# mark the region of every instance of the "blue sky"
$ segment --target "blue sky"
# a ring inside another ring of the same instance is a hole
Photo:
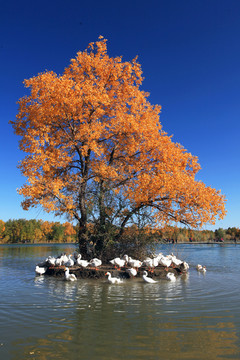
[[[126,1],[116,2],[108,0],[104,1],[58,0],[36,2],[32,1],[8,1],[1,5],[0,18],[1,100],[0,113],[1,128],[0,135],[0,163],[1,167],[0,188],[0,219],[4,220],[21,218],[53,220],[57,219],[39,209],[34,209],[27,212],[21,209],[21,198],[16,191],[25,181],[16,165],[25,155],[18,150],[18,137],[14,135],[9,120],[14,120],[17,112],[17,100],[27,93],[22,83],[25,78],[29,78],[45,70],[52,70],[60,75],[79,50],[84,50],[90,42],[95,42],[100,34],[108,39],[108,51],[111,56],[122,55],[124,60],[129,61],[137,55],[145,78],[142,89],[150,93],[150,103],[163,105],[160,119],[164,130],[173,135],[173,140],[180,143],[190,152],[198,157],[202,168],[198,175],[198,179],[215,188],[220,189],[227,199],[227,215],[225,219],[205,228],[214,229],[219,227],[240,226],[240,152],[239,148],[240,118],[240,2],[229,0],[204,0]]]

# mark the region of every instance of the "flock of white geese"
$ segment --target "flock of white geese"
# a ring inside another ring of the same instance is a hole
[[[130,277],[134,277],[138,274],[139,268],[143,267],[148,268],[149,272],[153,272],[153,269],[159,265],[164,266],[168,271],[168,268],[182,266],[183,271],[187,272],[189,268],[188,263],[177,258],[173,253],[165,256],[161,253],[151,258],[149,257],[142,261],[134,259],[125,254],[122,258],[117,257],[109,261],[118,270],[124,268]],[[62,266],[64,267],[65,275],[65,280],[70,281],[76,281],[77,279],[76,275],[72,273],[70,275],[70,268],[74,266],[79,266],[83,268],[90,268],[97,269],[102,265],[102,261],[96,257],[89,261],[82,259],[81,254],[74,253],[69,255],[63,254],[57,257],[48,256],[43,263],[36,265],[35,271],[37,275],[44,275],[50,265],[54,267]],[[105,273],[110,284],[121,284],[124,280],[118,277],[113,277],[109,271]],[[159,282],[148,276],[148,272],[145,270],[144,269],[142,276],[143,281],[153,284]],[[170,281],[176,281],[176,276],[171,272],[166,271],[166,279]],[[198,264],[196,268],[198,272],[206,273],[206,267]]]

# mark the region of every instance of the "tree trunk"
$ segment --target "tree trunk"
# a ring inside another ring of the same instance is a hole
[[[83,258],[87,259],[89,256],[89,250],[88,252],[89,244],[89,236],[87,226],[87,220],[86,199],[86,184],[82,183],[80,188],[79,199],[79,207],[81,216],[78,218],[79,224],[78,238],[79,246],[79,251]]]
[[[106,220],[105,201],[105,194],[104,183],[103,179],[100,183],[100,188],[98,201],[99,203],[99,218],[98,233],[96,242],[95,246],[95,250],[97,254],[101,254],[103,250],[104,246],[104,242],[106,230]]]

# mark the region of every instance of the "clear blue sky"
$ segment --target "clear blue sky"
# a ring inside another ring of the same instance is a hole
[[[108,51],[111,56],[122,55],[124,60],[128,61],[138,55],[145,79],[142,89],[151,93],[150,103],[162,105],[161,121],[164,130],[173,135],[173,140],[180,143],[189,151],[198,157],[202,168],[198,175],[198,179],[211,186],[221,190],[227,197],[227,216],[211,228],[240,226],[240,152],[239,148],[240,116],[240,2],[235,0],[192,0],[138,1],[124,0],[117,2],[110,0],[95,1],[68,0],[14,1],[9,0],[1,3],[0,20],[1,97],[0,116],[1,125],[0,154],[1,175],[0,180],[0,219],[5,221],[16,218],[58,220],[40,210],[23,211],[20,206],[21,198],[16,191],[25,181],[17,167],[18,161],[25,155],[18,150],[18,138],[7,121],[14,119],[17,112],[16,101],[26,93],[22,83],[25,78],[29,78],[45,70],[52,70],[60,74],[79,50],[84,50],[90,42],[97,41],[99,34],[108,39]]]

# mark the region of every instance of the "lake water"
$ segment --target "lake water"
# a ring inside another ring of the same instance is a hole
[[[59,359],[109,360],[128,359],[135,360],[167,359],[189,359],[240,359],[240,311],[239,300],[240,278],[240,246],[224,244],[208,245],[177,244],[177,245],[160,245],[159,250],[166,254],[173,252],[191,265],[187,276],[183,276],[173,283],[162,280],[155,284],[144,283],[142,279],[127,280],[121,285],[111,285],[105,280],[86,280],[80,279],[76,282],[67,282],[61,279],[48,277],[35,277],[35,265],[49,255],[58,255],[64,251],[69,253],[74,250],[74,245],[0,245],[0,359],[6,360],[11,359],[21,360],[36,359],[42,360]],[[195,267],[198,263],[206,265],[207,271],[205,275],[197,272]]]

